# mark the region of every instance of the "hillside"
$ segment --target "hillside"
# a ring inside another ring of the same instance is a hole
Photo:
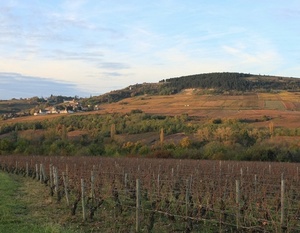
[[[148,95],[132,97],[127,98],[115,103],[101,105],[101,109],[97,113],[121,113],[125,114],[132,111],[140,111],[149,114],[172,116],[186,114],[190,116],[199,117],[203,119],[224,118],[228,118],[242,120],[257,126],[267,125],[262,119],[267,116],[275,121],[277,126],[291,128],[299,126],[298,120],[300,116],[300,92],[279,91],[272,93],[257,93],[253,92],[238,94],[203,94],[203,89],[185,89],[179,93],[172,95],[158,95],[152,96]]]
[[[256,93],[265,93],[283,90],[288,91],[300,91],[300,79],[283,77],[254,75],[241,73],[209,73],[205,74],[199,74],[166,79],[156,83],[144,83],[131,85],[123,89],[111,91],[111,92],[89,98],[81,98],[77,99],[77,104],[76,109],[69,105],[64,103],[64,101],[74,99],[73,97],[59,96],[52,96],[45,98],[33,97],[29,99],[16,99],[4,101],[0,101],[0,115],[7,115],[11,117],[31,115],[39,110],[51,107],[57,107],[60,109],[67,109],[74,111],[84,109],[89,110],[93,110],[95,106],[103,104],[117,102],[123,99],[131,97],[147,95],[155,96],[156,95],[170,95],[179,93],[185,89],[202,89],[197,94],[226,94],[239,95],[243,93],[253,92]]]
[[[115,103],[101,105],[101,110],[83,113],[46,115],[22,117],[0,121],[0,154],[49,155],[59,155],[68,156],[73,155],[136,156],[167,158],[225,159],[282,161],[300,161],[300,134],[299,121],[300,113],[299,109],[288,109],[292,103],[300,102],[299,93],[283,91],[279,93],[270,94],[266,93],[243,95],[203,95],[195,94],[193,89],[186,89],[179,94],[167,96],[143,96],[131,97]],[[286,105],[282,104],[286,101]]]
[[[120,90],[112,91],[103,95],[98,96],[83,100],[85,102],[92,104],[96,104],[116,102],[129,97],[144,95],[170,95],[178,93],[185,89],[194,88],[198,88],[202,89],[204,93],[215,94],[221,94],[225,93],[240,94],[246,92],[269,92],[281,90],[292,91],[300,91],[300,79],[294,78],[271,76],[267,76],[239,73],[208,73],[206,74],[200,74],[178,77],[161,80],[159,83],[150,83],[136,84]]]

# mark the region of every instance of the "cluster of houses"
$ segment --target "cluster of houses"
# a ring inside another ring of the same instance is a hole
[[[54,114],[72,113],[75,112],[70,110],[64,109],[65,110],[60,110],[55,107],[49,107],[47,108],[43,109],[45,110],[41,109],[37,112],[34,113],[35,116],[39,115]]]
[[[88,105],[86,106],[79,102],[75,99],[71,100],[62,100],[64,101],[56,105],[54,101],[47,101],[48,105],[50,107],[40,108],[40,109],[33,112],[30,110],[20,112],[0,114],[0,120],[5,120],[20,117],[32,115],[32,114],[36,116],[40,115],[55,114],[70,114],[75,112],[79,112],[94,111],[100,110],[100,106],[98,105]]]
[[[88,111],[99,110],[99,109],[98,105],[94,106],[94,107],[89,105],[87,106],[83,106],[78,102],[74,100],[68,101],[66,101],[64,100],[63,104],[58,106],[54,106],[46,107],[45,109],[41,109],[37,112],[34,113],[35,116],[39,115],[54,114],[70,114],[76,112],[83,112]]]

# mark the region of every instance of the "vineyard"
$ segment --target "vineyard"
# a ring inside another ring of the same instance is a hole
[[[0,161],[0,169],[5,172],[18,174],[45,184],[49,189],[49,195],[69,211],[70,221],[78,220],[83,222],[94,232],[258,232],[300,232],[300,207],[299,164],[291,163],[247,162],[193,160],[175,160],[128,158],[74,157],[7,156],[1,156]]]

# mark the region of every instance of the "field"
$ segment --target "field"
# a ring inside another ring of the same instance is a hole
[[[237,95],[221,95],[197,94],[197,91],[193,89],[188,89],[175,95],[163,96],[153,96],[147,95],[128,98],[115,103],[105,104],[100,105],[100,110],[91,112],[81,113],[75,113],[79,115],[92,114],[121,113],[127,113],[133,110],[139,109],[146,113],[162,115],[176,115],[187,114],[191,116],[197,116],[203,118],[221,118],[244,119],[249,122],[253,122],[253,126],[261,127],[266,125],[260,121],[262,117],[267,116],[274,121],[274,124],[279,127],[295,128],[299,126],[298,121],[300,114],[300,92],[288,92],[284,91],[276,93],[249,93]],[[30,116],[7,120],[4,122],[24,122],[28,121],[45,120],[60,116],[60,114],[52,114],[54,115]]]
[[[61,217],[67,225],[74,223],[84,232],[300,232],[300,215],[299,164],[285,163],[277,163],[189,160],[173,160],[129,158],[73,157],[1,156],[0,161],[0,166],[3,171],[20,175],[33,179],[47,187],[52,200],[56,201],[61,208],[66,208],[66,213]]]
[[[259,93],[251,93],[240,95],[199,95],[194,93],[194,90],[186,90],[181,93],[169,96],[143,96],[128,98],[116,103],[107,104],[101,105],[100,113],[106,113],[121,112],[125,113],[135,109],[139,109],[147,113],[153,114],[174,115],[187,114],[191,116],[198,116],[204,118],[218,118],[246,119],[250,122],[253,122],[253,126],[262,127],[265,123],[259,122],[264,115],[270,117],[278,127],[294,128],[299,126],[298,121],[300,114],[300,96],[298,92]]]

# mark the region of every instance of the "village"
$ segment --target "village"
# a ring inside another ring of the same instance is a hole
[[[78,112],[83,112],[100,110],[98,105],[84,104],[77,98],[70,99],[70,97],[65,99],[57,99],[57,97],[52,96],[48,98],[43,98],[35,99],[36,105],[32,108],[20,111],[12,111],[1,114],[0,115],[0,119],[4,120],[11,119],[19,117],[30,116],[32,115],[37,116],[41,115],[60,114],[70,114]],[[29,99],[25,99],[33,102],[33,98]]]
[[[84,106],[79,102],[74,99],[72,100],[65,100],[62,102],[64,103],[57,106],[50,106],[43,109],[39,109],[36,113],[35,111],[33,115],[37,116],[37,115],[56,114],[71,114],[77,112],[84,112],[88,111],[99,110],[98,105],[92,106],[90,105]]]

